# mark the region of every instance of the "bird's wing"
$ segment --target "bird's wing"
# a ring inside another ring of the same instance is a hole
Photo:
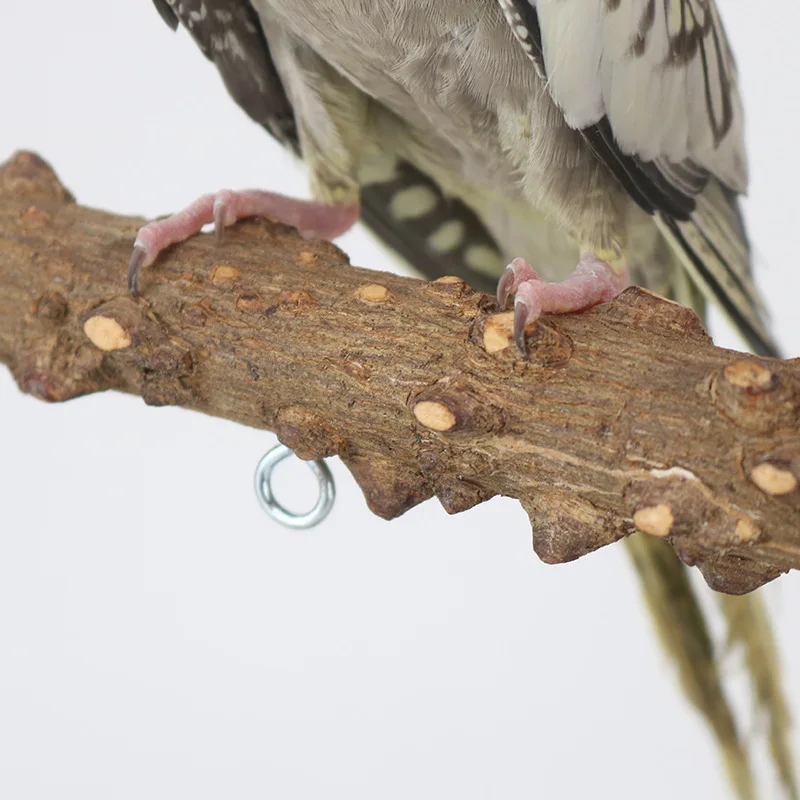
[[[746,190],[748,177],[743,132],[743,114],[735,64],[714,0],[496,0],[520,43],[543,78],[549,92],[570,126],[581,131],[593,150],[633,198],[647,213],[658,214],[660,227],[705,296],[720,306],[757,352],[776,355],[764,321],[763,305],[750,275],[750,252],[738,209],[738,195]]]
[[[216,66],[228,91],[237,103],[252,119],[266,128],[282,143],[297,151],[299,144],[293,111],[272,60],[257,13],[249,0],[153,0],[154,5],[166,23],[175,31],[180,23],[187,29],[200,49]]]
[[[693,210],[693,201],[711,175],[739,194],[747,189],[747,172],[743,133],[743,118],[735,64],[713,0],[498,0],[514,30],[547,82],[548,91],[572,128],[583,130],[612,170],[639,192],[649,211],[660,210],[680,219]]]

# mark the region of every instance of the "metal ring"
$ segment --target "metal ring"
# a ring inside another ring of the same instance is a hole
[[[284,526],[295,529],[307,529],[315,526],[326,518],[334,505],[335,497],[335,483],[328,467],[321,459],[304,461],[318,479],[319,495],[316,503],[312,509],[302,514],[297,514],[286,509],[276,500],[271,483],[272,472],[277,464],[295,454],[292,449],[282,444],[278,444],[265,454],[259,462],[255,472],[255,489],[257,498],[263,510],[271,517]]]

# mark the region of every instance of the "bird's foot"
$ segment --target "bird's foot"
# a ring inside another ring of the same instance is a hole
[[[514,305],[514,330],[515,340],[521,353],[525,354],[525,333],[527,326],[536,321],[543,312],[568,313],[582,310],[613,299],[629,285],[628,269],[617,271],[608,263],[589,255],[584,255],[569,279],[559,282],[544,282],[528,263],[519,257],[513,260],[498,283],[497,299],[500,306],[505,307],[510,294],[516,293]]]
[[[349,230],[359,217],[359,205],[331,206],[313,201],[301,200],[266,191],[254,190],[235,191],[222,190],[216,193],[204,195],[182,210],[164,219],[152,221],[139,229],[128,266],[128,282],[131,295],[138,295],[138,280],[141,269],[150,265],[165,248],[199,233],[204,225],[213,223],[217,238],[221,239],[225,227],[247,217],[262,216],[274,219],[297,228],[305,238],[334,239]]]

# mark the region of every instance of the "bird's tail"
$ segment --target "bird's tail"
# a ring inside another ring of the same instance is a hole
[[[677,221],[660,214],[655,215],[656,223],[683,267],[706,299],[716,305],[755,353],[769,357],[780,357],[779,350],[768,329],[768,314],[751,274],[751,254],[741,215],[737,196],[716,181],[712,181],[697,199],[697,207],[688,221]]]
[[[700,604],[686,567],[681,563],[667,542],[638,533],[626,539],[626,544],[641,582],[642,590],[662,646],[677,669],[681,686],[688,699],[703,716],[714,733],[732,784],[741,800],[755,797],[748,750],[735,723],[735,717],[725,694],[719,663]],[[755,592],[744,596],[719,595],[719,604],[726,621],[728,646],[742,649],[758,717],[767,730],[772,758],[788,799],[800,800],[789,739],[790,719],[773,634],[761,592]]]
[[[667,542],[637,532],[625,541],[641,583],[642,590],[658,636],[664,649],[677,669],[681,686],[688,699],[703,716],[711,728],[718,743],[730,780],[741,800],[752,800],[755,796],[753,779],[748,754],[735,724],[733,712],[726,697],[715,652],[704,615],[686,569]]]
[[[762,594],[755,592],[744,596],[719,595],[720,607],[727,621],[728,631],[728,646],[742,648],[751,681],[758,723],[766,725],[772,759],[787,795],[792,800],[800,798],[789,740],[791,721],[787,701],[782,688],[782,680],[774,637]]]

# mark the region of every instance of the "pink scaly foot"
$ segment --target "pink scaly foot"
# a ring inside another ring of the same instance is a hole
[[[501,307],[505,307],[509,294],[516,292],[514,307],[514,335],[519,351],[524,355],[526,351],[525,342],[525,330],[529,324],[536,321],[543,312],[556,313],[569,313],[579,311],[613,299],[629,285],[629,275],[626,268],[619,274],[606,262],[589,255],[584,255],[571,276],[562,282],[552,282],[542,281],[534,270],[521,258],[513,259],[498,283],[497,298]]]
[[[213,222],[217,238],[221,239],[224,228],[244,218],[256,216],[268,217],[295,227],[306,238],[334,239],[349,230],[359,217],[358,204],[343,206],[328,206],[318,202],[295,199],[278,194],[259,190],[240,191],[222,190],[214,194],[204,195],[182,210],[165,219],[151,222],[139,229],[128,266],[128,282],[130,293],[137,297],[139,275],[142,268],[150,265],[165,248],[199,233],[204,225]]]

